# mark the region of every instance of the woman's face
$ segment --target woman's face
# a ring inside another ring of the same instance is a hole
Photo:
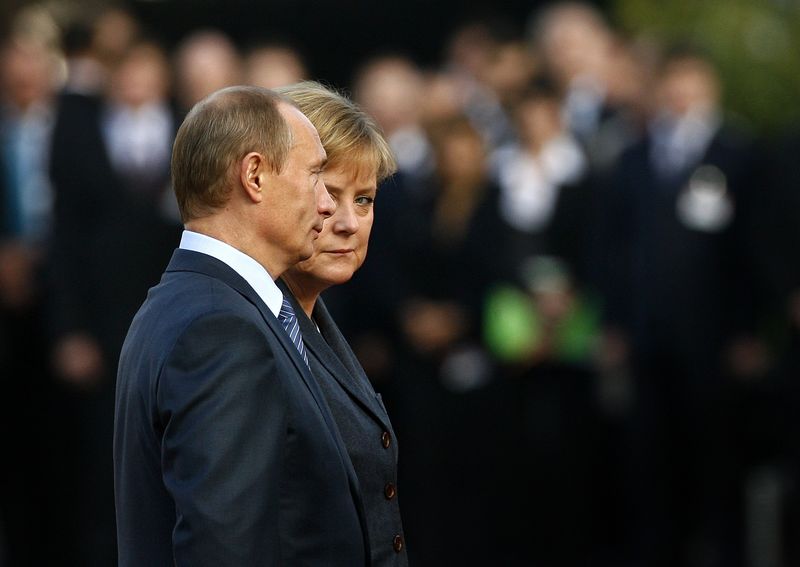
[[[355,168],[345,163],[325,169],[323,179],[329,193],[336,205],[335,213],[324,221],[323,230],[315,242],[313,256],[291,268],[291,272],[303,279],[312,281],[319,287],[325,288],[348,281],[365,260],[374,214],[373,206],[377,188],[376,175],[374,171],[369,171],[356,178]]]

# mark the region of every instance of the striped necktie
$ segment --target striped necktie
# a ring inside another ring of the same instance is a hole
[[[308,366],[308,359],[297,318],[293,308],[288,300],[284,297],[278,317],[289,337]]]

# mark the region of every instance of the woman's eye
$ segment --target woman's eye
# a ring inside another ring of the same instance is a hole
[[[370,205],[374,202],[374,198],[373,197],[365,196],[360,196],[355,199],[355,203],[359,205],[366,206]]]

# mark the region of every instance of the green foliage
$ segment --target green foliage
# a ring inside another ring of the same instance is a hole
[[[788,123],[800,120],[800,4],[797,0],[615,0],[612,4],[612,17],[621,28],[633,36],[650,37],[665,45],[677,42],[689,42],[704,49],[718,67],[724,87],[724,104],[727,111],[744,119],[755,129],[764,133],[775,133]]]

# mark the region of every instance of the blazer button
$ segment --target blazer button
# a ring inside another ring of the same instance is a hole
[[[384,448],[388,449],[390,447],[391,443],[391,436],[389,432],[385,431],[384,431],[381,437],[382,444]]]
[[[385,497],[387,500],[391,500],[395,497],[396,493],[396,488],[394,484],[390,482],[385,485],[384,492]]]
[[[398,534],[394,537],[393,542],[393,548],[396,553],[400,553],[402,550],[404,546],[404,542],[402,536]]]

